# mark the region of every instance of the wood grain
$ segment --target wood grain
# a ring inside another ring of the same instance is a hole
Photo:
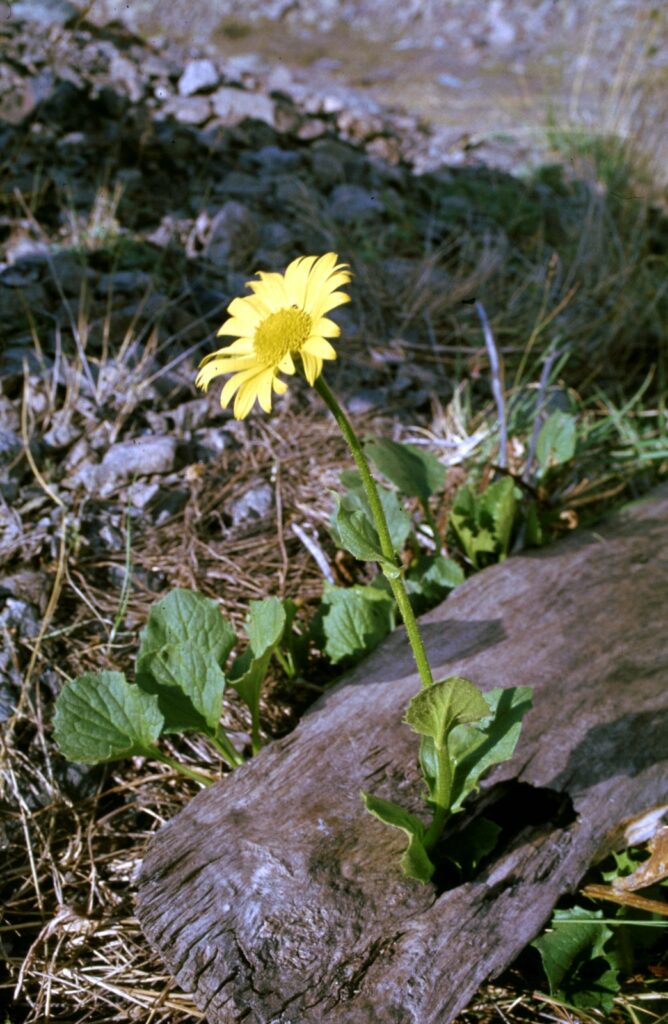
[[[593,532],[582,531],[545,550],[514,557],[471,578],[421,622],[435,678],[460,673],[482,687],[531,685],[536,693],[514,759],[494,772],[484,787],[489,800],[504,780],[557,791],[575,810],[569,822],[521,825],[525,788],[515,788],[519,826],[476,879],[446,892],[402,878],[396,863],[402,836],[366,815],[358,795],[362,787],[422,813],[416,736],[399,719],[419,683],[402,629],[319,700],[292,734],[201,794],[159,832],[147,852],[139,885],[137,911],[143,929],[183,988],[191,992],[211,1024],[309,1024],[322,1021],[331,1024],[449,1024],[484,980],[501,972],[542,928],[560,895],[574,890],[607,835],[625,818],[668,801],[668,488],[661,488]]]

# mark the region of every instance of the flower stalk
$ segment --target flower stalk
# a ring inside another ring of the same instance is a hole
[[[360,474],[381,545],[382,554],[387,561],[396,566],[396,558],[385,516],[378,493],[377,487],[361,445],[350,423],[331,390],[321,374],[315,382],[315,388],[323,399],[334,417],[350,449]],[[430,687],[433,683],[433,677],[418,625],[401,575],[389,575],[385,573],[404,623],[423,687]]]

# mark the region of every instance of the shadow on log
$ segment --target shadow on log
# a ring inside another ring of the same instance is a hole
[[[365,813],[358,792],[363,788],[423,814],[416,736],[399,720],[419,683],[402,629],[318,701],[291,735],[263,750],[253,761],[196,797],[150,844],[139,885],[138,914],[142,927],[184,989],[191,991],[211,1024],[311,1024],[449,1024],[484,980],[501,972],[542,928],[559,896],[572,890],[621,820],[668,801],[668,489],[662,488],[594,532],[580,532],[544,551],[514,557],[473,577],[421,621],[435,679],[461,673],[483,689],[530,684],[536,692],[514,758],[486,779],[482,801],[508,789],[515,804],[515,828],[474,880],[445,892],[402,878],[396,861],[404,838]],[[549,814],[534,814],[545,796]]]

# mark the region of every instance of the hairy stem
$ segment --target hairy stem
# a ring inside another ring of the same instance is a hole
[[[379,538],[383,557],[392,565],[397,566],[397,561],[377,488],[359,440],[338,402],[322,376],[316,378],[315,387],[334,417],[350,449],[360,474]],[[423,687],[432,686],[433,678],[420,632],[401,576],[391,577],[386,574],[405,626]]]

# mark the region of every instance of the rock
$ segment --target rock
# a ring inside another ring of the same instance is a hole
[[[263,221],[260,231],[260,240],[262,245],[269,249],[279,249],[290,246],[293,241],[293,235],[280,221]]]
[[[274,498],[273,490],[269,484],[259,483],[247,491],[238,499],[231,504],[230,510],[233,526],[238,526],[248,522],[258,521],[267,517],[272,508]]]
[[[137,509],[145,509],[160,491],[160,485],[154,482],[152,483],[136,481],[130,486],[129,497],[132,506]]]
[[[12,464],[18,457],[23,449],[23,445],[20,436],[12,430],[0,428],[0,470]]]
[[[224,204],[220,210],[213,217],[204,251],[206,258],[221,265],[225,264],[236,269],[247,264],[259,242],[259,231],[254,217],[246,206],[234,200],[230,200]]]
[[[274,121],[274,101],[265,95],[225,86],[213,93],[211,97],[214,113],[223,123],[232,124],[248,118],[264,121],[273,127]]]
[[[220,82],[220,76],[213,62],[207,59],[193,59],[188,62],[178,82],[178,91],[180,96],[189,97],[206,90],[214,88]]]
[[[329,204],[329,212],[333,220],[342,224],[350,224],[356,221],[372,219],[383,213],[385,208],[383,203],[376,195],[357,185],[341,184],[335,187],[330,197]]]
[[[53,416],[49,430],[44,434],[42,439],[44,443],[48,448],[60,450],[68,448],[81,436],[82,428],[74,425],[71,419],[71,414],[69,410],[58,410]]]
[[[263,195],[266,191],[267,186],[265,182],[260,181],[258,177],[237,171],[231,171],[225,177],[220,184],[216,187],[216,191],[223,195],[227,195],[238,198],[253,198]]]
[[[76,6],[68,0],[15,0],[11,4],[11,16],[15,18],[35,22],[44,27],[55,25],[64,25],[71,19],[77,16],[79,12]]]
[[[59,285],[65,295],[78,297],[81,293],[84,283],[92,280],[95,276],[94,272],[79,258],[73,253],[62,252],[53,254],[50,264],[51,275],[55,280],[54,284]]]
[[[120,53],[114,47],[110,62],[109,75],[113,84],[118,85],[127,93],[132,103],[137,103],[143,99],[145,92],[145,85],[139,69],[136,63]]]
[[[352,415],[362,415],[370,412],[375,409],[384,408],[388,406],[388,396],[386,390],[379,388],[362,388],[351,395],[346,402],[347,411]]]
[[[119,486],[135,476],[143,477],[154,474],[164,474],[173,470],[176,460],[176,438],[168,436],[158,437],[149,435],[137,438],[135,440],[116,443],[107,451],[90,482],[101,497],[107,497]]]
[[[301,165],[301,154],[293,150],[287,150],[277,146],[269,145],[261,148],[257,153],[253,154],[254,162],[259,165],[261,174],[271,175],[294,172]]]
[[[204,125],[211,117],[211,104],[208,98],[203,96],[196,96],[188,97],[174,96],[167,99],[162,108],[163,113],[172,117],[181,124]]]
[[[96,294],[104,296],[118,294],[135,294],[146,291],[151,284],[151,276],[143,270],[123,270],[101,275],[96,284]]]

